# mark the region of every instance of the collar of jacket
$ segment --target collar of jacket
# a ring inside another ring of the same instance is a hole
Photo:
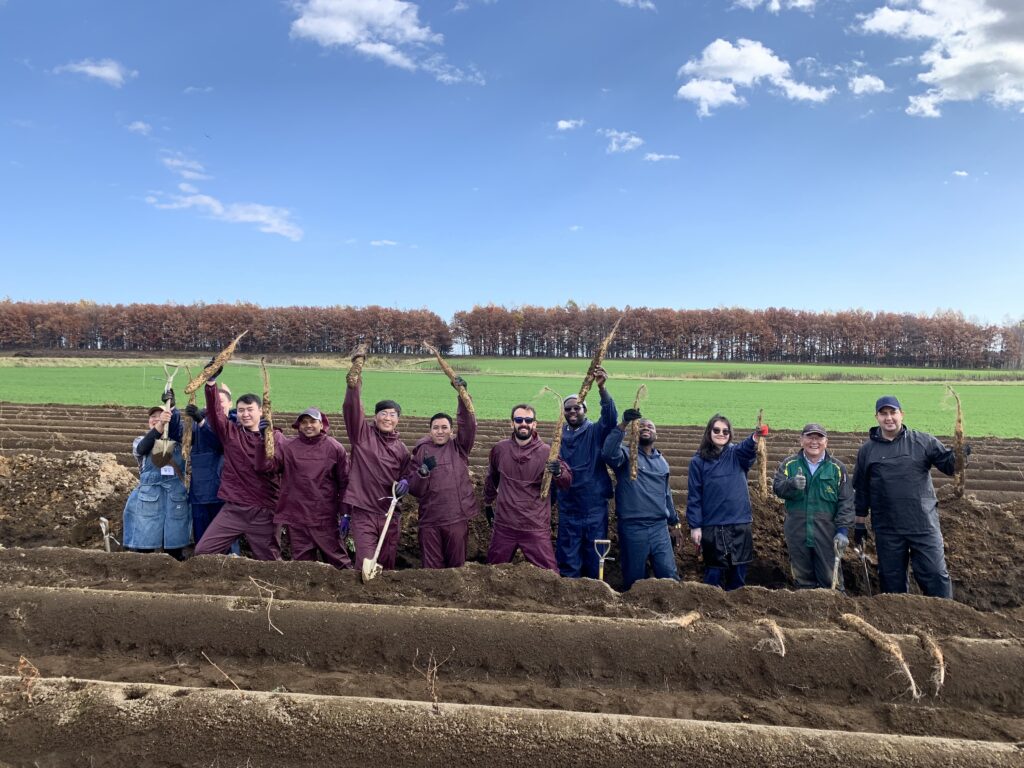
[[[899,433],[891,440],[884,438],[881,433],[881,427],[878,426],[870,428],[869,433],[870,440],[883,443],[893,443],[903,438],[907,434],[908,430],[907,425],[902,425]]]

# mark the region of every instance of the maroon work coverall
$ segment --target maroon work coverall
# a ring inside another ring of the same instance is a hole
[[[383,433],[374,425],[367,423],[362,407],[359,388],[347,387],[343,407],[343,415],[351,449],[351,461],[348,485],[344,497],[344,503],[350,509],[352,534],[356,550],[356,568],[360,570],[364,559],[372,557],[383,529],[392,493],[392,484],[407,473],[410,458],[409,451],[401,440],[398,431]],[[397,507],[377,562],[385,569],[394,569],[400,530],[399,511]]]
[[[256,454],[264,452],[264,438],[259,432],[246,430],[239,424],[229,421],[221,409],[215,382],[208,382],[205,388],[207,422],[215,432],[223,448],[224,460],[217,497],[225,502],[224,506],[208,527],[195,548],[195,554],[225,554],[239,535],[244,534],[256,560],[280,560],[280,551],[276,541],[273,516],[278,496],[278,480],[276,476],[259,472],[255,467]]]
[[[494,504],[494,522],[491,542],[488,552],[488,564],[511,562],[518,546],[527,561],[537,566],[558,572],[551,537],[551,498],[540,498],[542,480],[549,453],[549,447],[535,432],[530,441],[523,446],[513,437],[499,442],[492,447],[489,458],[489,469],[485,483],[484,504]],[[560,476],[553,480],[553,484],[562,489],[572,486],[572,474],[568,465],[559,458],[562,470]]]
[[[343,445],[329,434],[329,422],[325,413],[322,417],[323,431],[313,439],[300,434],[291,438],[275,432],[274,459],[267,460],[263,451],[257,454],[256,468],[264,472],[280,473],[280,494],[274,517],[275,526],[287,525],[292,560],[316,560],[318,550],[326,562],[339,568],[352,568],[352,563],[340,540],[338,524],[341,512],[341,501],[348,481],[349,467],[348,455]]]
[[[468,521],[479,512],[468,468],[468,456],[474,443],[476,432],[476,420],[459,398],[457,414],[457,432],[444,446],[436,446],[430,436],[422,438],[414,448],[407,478],[410,492],[419,499],[419,540],[424,568],[461,567],[465,562],[468,533]],[[437,464],[427,477],[422,477],[417,471],[427,456],[433,457]]]

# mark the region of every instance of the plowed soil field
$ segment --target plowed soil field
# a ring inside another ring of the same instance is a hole
[[[242,558],[202,557],[179,563],[166,556],[103,551],[97,521],[104,514],[119,532],[120,511],[134,478],[129,446],[146,421],[142,409],[3,405],[0,414],[0,675],[0,766],[263,766],[383,763],[392,766],[445,765],[1024,766],[1024,473],[1024,445],[1019,441],[975,440],[966,499],[953,500],[939,478],[943,527],[957,601],[941,601],[913,595],[869,597],[861,563],[851,556],[844,566],[850,597],[823,590],[790,592],[780,506],[767,501],[756,508],[754,586],[728,594],[698,583],[701,565],[689,552],[679,559],[685,582],[642,581],[626,594],[596,580],[566,580],[521,563],[432,572],[417,569],[415,505],[405,508],[400,568],[363,585],[357,574],[314,563],[261,563]],[[678,506],[685,504],[685,468],[699,438],[699,429],[659,429],[660,446],[671,464]],[[505,435],[504,424],[482,424],[472,467],[480,475],[490,445]],[[770,469],[797,444],[795,434],[770,436]],[[850,464],[862,435],[832,435],[831,448]],[[470,557],[480,560],[488,538],[485,523],[475,522]],[[403,419],[402,432],[410,444],[426,431],[423,419]]]

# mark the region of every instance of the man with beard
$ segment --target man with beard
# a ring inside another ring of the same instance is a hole
[[[265,450],[257,454],[256,467],[261,471],[280,474],[281,484],[280,496],[274,518],[275,526],[287,525],[292,561],[317,560],[318,555],[326,562],[338,568],[351,569],[352,563],[339,538],[339,527],[342,497],[348,481],[349,467],[348,457],[344,446],[329,434],[330,425],[327,416],[316,408],[307,408],[292,425],[299,433],[297,437],[289,438],[278,432],[274,433],[274,457],[267,460]]]
[[[597,578],[599,562],[594,546],[594,539],[608,539],[608,500],[612,495],[612,486],[601,452],[606,439],[616,426],[617,414],[615,403],[604,387],[609,376],[603,367],[596,367],[595,378],[600,395],[601,415],[599,422],[591,422],[587,417],[586,403],[578,403],[575,395],[565,398],[563,408],[566,422],[562,430],[560,456],[572,470],[573,479],[571,487],[557,492],[558,514],[558,532],[556,546],[556,556],[560,573],[563,577],[586,577]]]
[[[230,421],[220,404],[216,378],[222,369],[218,369],[205,385],[206,419],[223,447],[224,459],[218,496],[225,503],[195,547],[195,555],[227,553],[239,535],[244,535],[255,558],[259,560],[280,560],[280,551],[276,539],[273,517],[278,497],[278,477],[257,471],[255,467],[256,456],[265,450],[263,437],[261,433],[262,401],[258,394],[246,393],[236,400],[236,421]]]
[[[655,577],[678,580],[674,549],[681,547],[682,535],[678,514],[674,506],[669,481],[669,465],[661,453],[654,446],[657,434],[652,420],[642,418],[639,409],[626,409],[623,423],[611,432],[605,441],[602,452],[603,460],[615,471],[617,480],[615,492],[617,525],[624,589],[629,589],[635,581],[646,577],[647,564],[649,559]],[[635,480],[631,479],[629,448],[623,444],[625,435],[634,420],[639,420],[637,475]]]
[[[468,521],[479,512],[468,468],[468,456],[474,443],[477,425],[475,417],[457,397],[457,433],[453,436],[451,416],[445,413],[435,414],[430,421],[430,434],[419,441],[414,448],[407,478],[410,492],[419,499],[418,528],[423,567],[428,569],[459,567],[465,563],[468,534]],[[453,388],[466,387],[466,381],[460,377],[452,382]]]
[[[563,460],[548,461],[550,447],[538,437],[535,408],[527,404],[519,404],[512,409],[511,418],[512,436],[495,444],[490,453],[484,494],[485,514],[493,529],[487,560],[491,564],[512,562],[517,547],[530,564],[558,572],[551,539],[551,501],[539,496],[545,469],[552,473],[554,485],[561,490],[572,485],[572,472]]]
[[[401,496],[408,491],[408,482],[405,478],[410,463],[410,455],[397,430],[402,407],[392,399],[376,402],[373,423],[368,425],[361,401],[361,375],[347,377],[347,386],[343,407],[343,417],[351,449],[351,465],[344,503],[351,517],[351,531],[355,546],[356,568],[361,568],[364,560],[373,556],[382,533],[392,497],[392,486],[397,482],[396,495]],[[377,561],[385,569],[395,569],[400,531],[400,518],[397,510],[393,516]]]

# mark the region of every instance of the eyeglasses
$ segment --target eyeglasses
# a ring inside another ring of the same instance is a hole
[[[514,423],[519,424],[525,423],[530,425],[536,421],[535,417],[513,417]]]
[[[711,432],[716,435],[731,435],[731,430],[727,428],[723,428],[713,427]]]
[[[573,405],[571,406],[567,406],[563,409],[565,413],[578,412],[583,411],[583,406],[577,405]]]

